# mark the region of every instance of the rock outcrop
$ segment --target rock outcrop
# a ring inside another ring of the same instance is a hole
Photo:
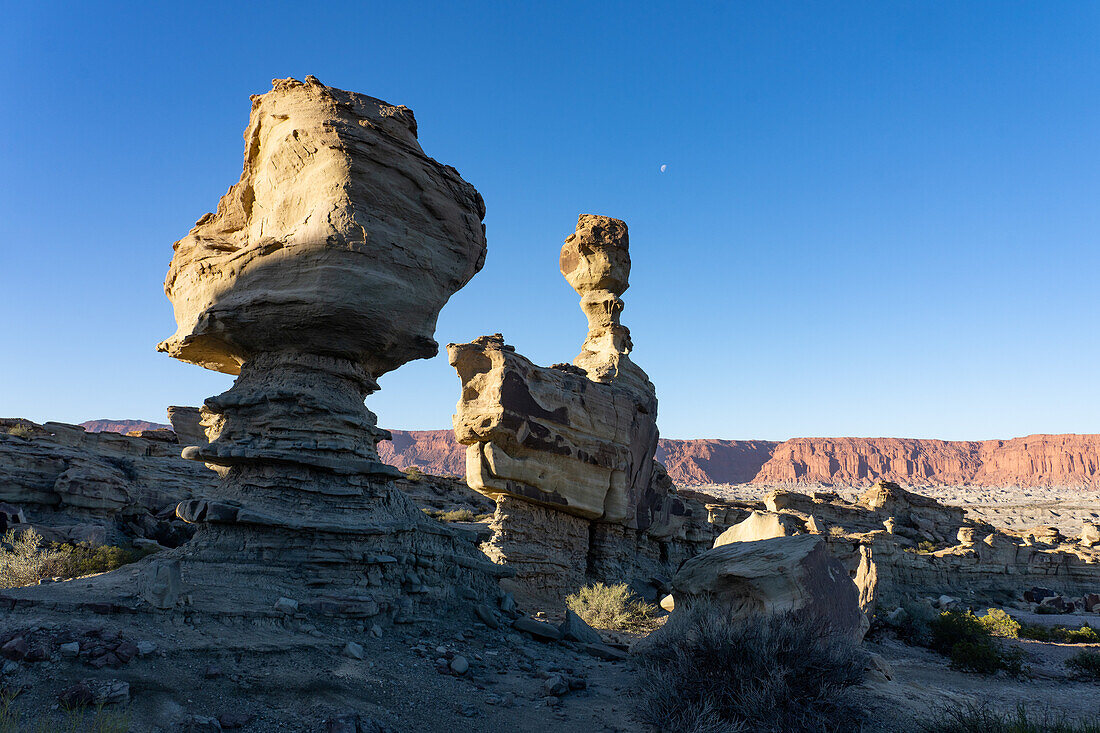
[[[827,623],[836,631],[858,640],[862,639],[868,625],[860,606],[859,592],[843,565],[827,551],[824,539],[818,535],[776,536],[777,537],[722,545],[689,559],[672,578],[673,597],[677,607],[701,598],[711,598],[723,604],[734,618],[763,614],[791,612]]]
[[[176,504],[210,488],[217,477],[202,466],[182,459],[174,436],[126,436],[112,432],[87,432],[82,426],[51,422],[40,425],[22,419],[0,419],[0,501],[24,509],[25,521],[49,541],[70,542],[79,541],[119,543],[136,537],[151,539],[173,547],[189,535],[167,517]]]
[[[467,534],[428,519],[394,484],[403,474],[378,460],[376,443],[387,436],[363,402],[381,376],[410,360],[435,355],[434,327],[439,310],[481,267],[486,253],[481,195],[454,170],[426,156],[418,145],[412,111],[366,96],[329,87],[308,76],[306,81],[274,80],[272,92],[252,98],[242,177],[175,247],[164,288],[175,310],[177,331],[157,348],[177,359],[238,376],[229,391],[206,400],[198,415],[205,440],[182,448],[183,457],[218,467],[222,478],[203,495],[178,503],[175,515],[197,528],[187,546],[97,579],[96,594],[117,603],[133,604],[134,589],[149,585],[140,579],[174,577],[149,566],[180,563],[179,595],[194,613],[266,616],[280,597],[298,600],[300,613],[360,618],[386,614],[398,621],[424,606],[498,597],[497,578],[508,572],[483,557]],[[181,435],[197,438],[192,411],[173,413]],[[16,591],[34,597],[35,588]]]
[[[716,528],[728,527],[715,541],[716,546],[809,534],[821,537],[830,553],[840,560],[859,589],[863,610],[870,611],[874,600],[890,604],[909,598],[949,595],[974,603],[993,604],[1018,599],[1023,588],[1039,585],[1073,597],[1100,589],[1100,550],[1094,548],[1089,527],[1084,527],[1079,538],[1066,538],[1051,527],[1017,535],[969,518],[963,508],[947,506],[882,480],[863,493],[857,502],[846,501],[832,493],[806,494],[783,490],[770,492],[761,503],[742,506],[740,511],[718,501],[707,505]]]
[[[461,379],[461,395],[454,418],[455,438],[466,447],[466,479],[470,487],[498,502],[488,554],[517,569],[518,579],[527,591],[553,597],[582,583],[585,575],[601,574],[600,568],[620,568],[624,543],[614,539],[622,530],[662,538],[683,538],[683,520],[691,512],[671,492],[671,481],[653,458],[658,440],[656,392],[644,372],[629,359],[632,346],[628,329],[619,322],[630,268],[627,227],[624,222],[604,216],[580,215],[576,231],[565,240],[560,257],[561,272],[581,297],[589,328],[582,349],[572,364],[540,367],[515,352],[499,334],[448,346],[449,359]]]

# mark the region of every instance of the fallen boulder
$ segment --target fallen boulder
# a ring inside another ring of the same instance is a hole
[[[862,639],[868,623],[860,609],[858,589],[841,562],[827,552],[824,541],[819,535],[798,535],[723,545],[689,559],[672,579],[675,606],[679,608],[695,599],[709,597],[727,605],[734,617],[787,612],[811,615],[829,624],[838,632]]]

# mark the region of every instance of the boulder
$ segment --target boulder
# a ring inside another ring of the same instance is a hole
[[[547,642],[560,640],[562,637],[562,632],[557,628],[549,623],[538,621],[526,616],[521,616],[512,623],[513,628],[517,630],[528,634],[537,640]]]
[[[806,533],[806,523],[793,516],[780,514],[776,512],[762,512],[753,510],[747,518],[727,529],[714,540],[714,547],[718,547],[735,542],[747,542]]]
[[[860,608],[859,591],[842,564],[827,552],[823,538],[816,535],[800,535],[729,544],[715,548],[688,560],[672,579],[676,608],[696,598],[711,597],[726,605],[735,618],[762,613],[795,612],[828,623],[838,632],[860,640],[866,630],[866,620]]]
[[[567,609],[565,619],[558,628],[563,639],[588,644],[601,644],[603,640],[599,633],[591,627],[573,611]]]

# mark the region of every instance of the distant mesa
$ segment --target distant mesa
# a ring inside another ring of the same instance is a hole
[[[170,429],[172,425],[142,420],[122,420],[100,419],[87,421],[78,424],[88,432],[114,432],[122,434],[126,434],[132,431],[140,431],[164,429]]]

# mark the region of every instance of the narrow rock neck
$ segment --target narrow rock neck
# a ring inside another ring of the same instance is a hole
[[[185,457],[226,466],[254,463],[288,463],[305,465],[341,473],[373,473],[379,464],[376,446],[378,440],[389,438],[389,433],[377,427],[376,417],[364,404],[365,397],[379,387],[359,363],[346,359],[290,352],[260,353],[245,362],[233,386],[223,394],[207,399],[201,411],[203,426],[209,440],[209,445],[186,449]]]

